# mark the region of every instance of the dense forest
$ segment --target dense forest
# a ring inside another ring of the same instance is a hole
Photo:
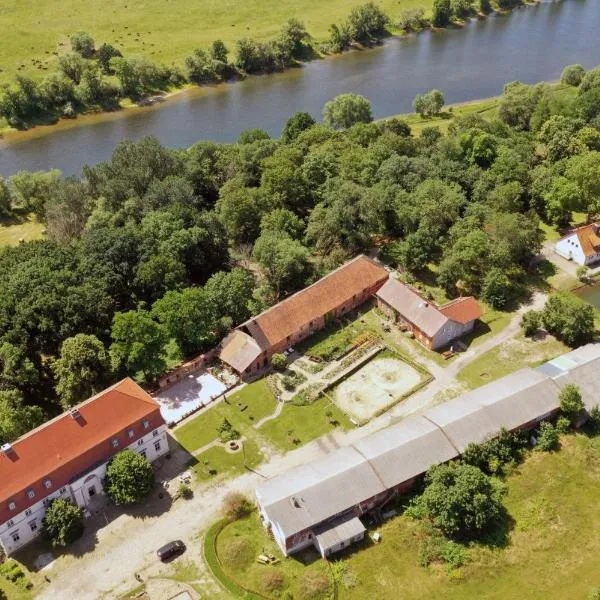
[[[427,271],[449,295],[474,294],[498,309],[520,297],[527,285],[527,268],[543,242],[539,219],[555,225],[568,224],[572,211],[598,213],[600,198],[600,68],[588,72],[577,66],[567,68],[562,79],[579,90],[570,96],[558,96],[546,85],[507,84],[496,120],[484,120],[476,114],[453,119],[447,135],[431,126],[415,137],[405,121],[395,118],[373,123],[368,100],[348,93],[326,104],[322,124],[306,113],[292,115],[278,140],[259,130],[245,130],[234,145],[202,141],[185,150],[166,149],[154,138],[120,143],[110,161],[85,169],[82,178],[64,178],[57,172],[20,173],[0,183],[0,217],[9,221],[18,214],[33,213],[46,225],[47,239],[0,249],[0,440],[12,439],[37,423],[127,374],[150,382],[176,361],[214,346],[231,327],[314,280],[356,254],[380,245],[384,258],[418,279]]]

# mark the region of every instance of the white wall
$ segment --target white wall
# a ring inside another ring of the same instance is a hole
[[[571,260],[580,265],[586,264],[586,258],[581,247],[579,240],[576,234],[572,234],[560,240],[556,243],[555,248],[556,253],[565,258]]]
[[[431,348],[434,350],[446,346],[452,341],[472,331],[474,324],[474,320],[466,324],[462,324],[455,321],[449,320],[440,331],[439,330],[432,340],[432,344]]]
[[[72,501],[84,508],[90,503],[90,489],[93,485],[96,494],[103,494],[102,481],[105,477],[107,463],[105,462],[84,474],[59,490],[49,490],[49,494],[29,509],[16,515],[9,521],[0,525],[0,543],[8,556],[36,538],[41,533],[42,521],[46,511],[46,505],[53,499],[59,497]],[[150,432],[132,444],[128,448],[139,453],[145,452],[146,458],[151,462],[166,454],[169,450],[166,426],[162,426]],[[13,534],[19,535],[18,541],[13,541]],[[160,446],[158,450],[154,447],[157,442]],[[116,448],[115,453],[122,449]],[[34,530],[29,524],[33,524]]]

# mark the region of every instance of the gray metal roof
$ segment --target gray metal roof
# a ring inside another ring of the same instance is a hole
[[[357,451],[367,460],[371,467],[386,487],[390,488],[409,480],[425,472],[433,465],[447,461],[458,456],[458,452],[452,446],[441,430],[432,423],[422,416],[414,416],[406,419],[397,424],[367,436],[354,444]]]
[[[595,407],[600,406],[600,388],[599,384],[600,368],[600,360],[596,360],[579,366],[560,376],[555,378],[555,382],[561,389],[568,384],[574,384],[579,387],[585,407],[588,411]]]
[[[347,515],[328,523],[324,524],[315,530],[315,536],[321,547],[325,551],[364,533],[366,529],[358,517],[351,515]]]
[[[389,278],[385,284],[377,291],[376,295],[400,314],[405,319],[409,321],[430,337],[434,337],[437,332],[450,320],[434,305],[420,296],[420,295],[408,286],[393,278]]]
[[[289,536],[322,522],[368,498],[384,492],[386,488],[362,456],[354,447],[348,446],[336,450],[322,459],[295,468],[284,474],[270,480],[255,490],[258,500],[269,516],[271,520],[277,522],[285,535]]]

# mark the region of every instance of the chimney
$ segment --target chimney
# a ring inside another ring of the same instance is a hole
[[[12,449],[12,445],[9,443],[5,443],[0,447],[0,451],[4,454],[7,455]]]
[[[70,411],[70,416],[75,420],[79,419],[81,416],[81,414],[77,408],[72,408]]]

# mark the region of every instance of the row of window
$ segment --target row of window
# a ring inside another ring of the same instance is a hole
[[[52,480],[50,478],[46,478],[43,482],[44,487],[47,489],[51,489],[53,484]],[[28,489],[26,493],[28,499],[31,499],[35,498],[35,491],[32,489]],[[9,510],[12,511],[16,510],[16,501],[9,501],[8,506]],[[119,442],[118,438],[114,438],[111,442],[112,448],[119,448]],[[147,430],[150,426],[150,422],[145,418],[142,422],[143,429]],[[135,436],[135,432],[132,428],[127,431],[127,436],[131,439]],[[143,445],[143,439],[138,440],[138,445]],[[157,436],[159,432],[156,429],[153,433],[154,436]],[[63,493],[65,488],[60,491]]]

